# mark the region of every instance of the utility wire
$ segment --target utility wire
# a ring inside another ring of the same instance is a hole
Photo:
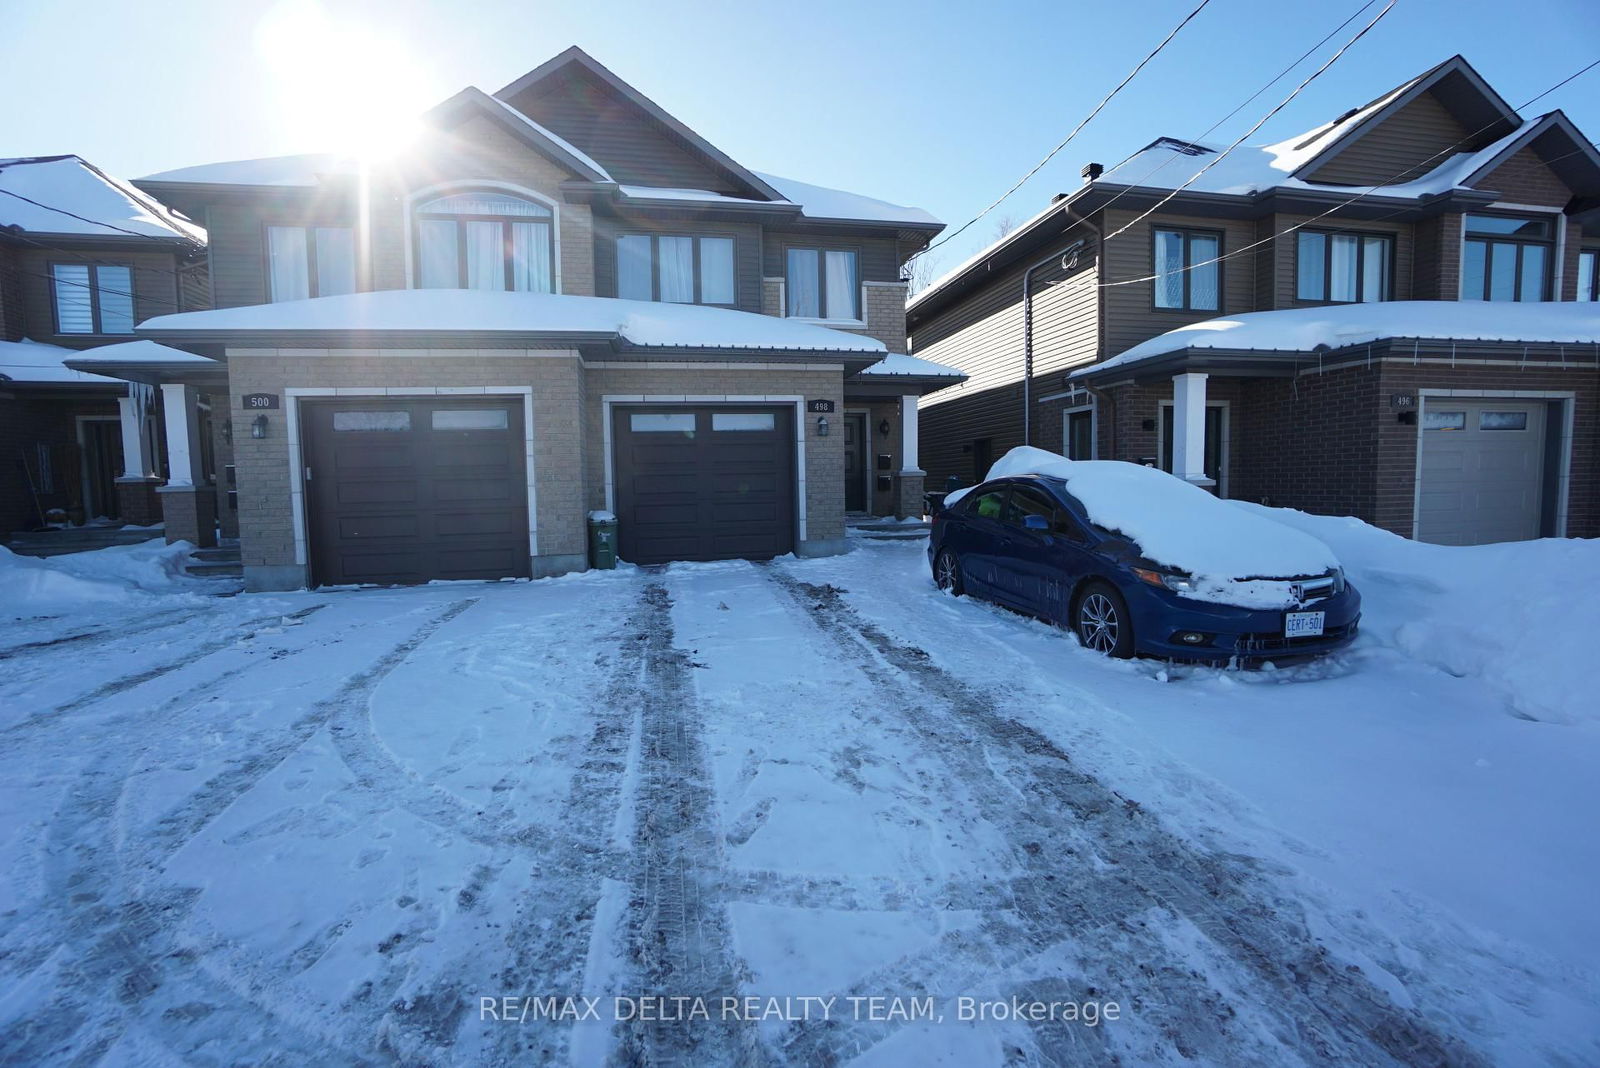
[[[1209,4],[1210,0],[1202,1],[1184,17],[1151,52],[1144,57],[1093,109],[1068,135],[1018,181],[970,220],[920,251],[917,255],[924,255],[953,239],[987,215],[1019,189],[1070,143],[1085,126],[1165,48],[1187,24],[1191,21]]]
[[[1360,192],[1318,214],[1273,234],[1226,253],[1161,274],[1153,274],[1119,281],[1094,283],[1092,288],[1108,288],[1154,281],[1178,273],[1182,273],[1225,261],[1287,236],[1315,223],[1390,186],[1413,180],[1422,168],[1461,147],[1469,145],[1480,135],[1492,128],[1500,120],[1494,120],[1440,150],[1418,164],[1412,164],[1384,181],[1365,188]],[[1598,60],[1513,109],[1519,112],[1600,64]],[[1379,221],[1405,213],[1410,207],[1402,207],[1382,217]],[[1556,162],[1584,152],[1580,148],[1548,162]],[[1089,287],[1080,283],[1066,282],[1069,288]],[[1592,146],[1600,150],[1600,142]]]
[[[83,216],[69,210],[45,203],[7,189],[0,188],[0,193],[20,200],[45,210],[64,215],[89,224],[102,227],[143,239],[165,241],[171,239],[135,231],[113,224]],[[201,244],[190,236],[184,233],[181,238],[192,244]]]

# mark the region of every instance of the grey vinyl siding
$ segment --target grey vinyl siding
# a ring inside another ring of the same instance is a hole
[[[1108,242],[1103,254],[1104,288],[1104,342],[1107,355],[1112,356],[1161,333],[1207,319],[1254,310],[1256,299],[1256,259],[1249,255],[1234,256],[1221,262],[1220,309],[1205,311],[1154,308],[1154,282],[1147,280],[1154,272],[1153,229],[1166,226],[1223,233],[1222,255],[1227,256],[1255,241],[1256,223],[1246,220],[1223,220],[1160,214],[1141,221]],[[1110,234],[1138,217],[1134,211],[1113,210],[1102,213],[1103,232]],[[1123,285],[1108,284],[1133,279],[1142,279]]]
[[[180,306],[182,311],[206,310],[211,307],[211,300],[208,262],[202,259],[187,264],[180,268],[178,277]]]
[[[741,192],[730,179],[669,138],[649,116],[579,69],[573,68],[552,75],[508,102],[597,161],[620,183],[677,188],[706,189],[724,193]]]
[[[622,234],[662,234],[730,237],[734,238],[736,307],[742,311],[761,312],[762,233],[759,224],[741,223],[643,220],[596,216],[594,224],[595,295],[605,297],[617,297],[616,238]]]
[[[784,277],[786,268],[786,248],[851,249],[858,251],[858,267],[862,282],[882,281],[887,282],[898,281],[901,263],[897,239],[871,236],[839,236],[800,231],[784,231],[769,229],[764,233],[763,272],[766,277]]]
[[[231,199],[227,204],[212,204],[206,212],[212,289],[218,308],[263,304],[270,300],[266,263],[265,235],[267,226],[329,226],[354,227],[355,219],[352,214],[308,200],[302,203],[287,202],[280,195],[253,201]]]
[[[926,473],[925,486],[930,489],[943,489],[951,475],[957,476],[963,484],[972,484],[975,475],[972,448],[976,440],[989,439],[991,460],[997,459],[1010,449],[1022,444],[1022,393],[1020,381],[979,391],[964,391],[956,398],[934,405],[929,402],[955,389],[946,389],[922,399],[919,408],[919,463]],[[1036,434],[1035,445],[1059,451],[1059,439],[1053,444],[1042,435]]]
[[[1413,271],[1414,241],[1410,224],[1381,221],[1343,220],[1333,216],[1317,219],[1307,215],[1274,215],[1275,232],[1281,232],[1291,226],[1305,222],[1307,229],[1325,233],[1334,232],[1386,234],[1393,235],[1394,244],[1392,300],[1411,300],[1413,291]],[[1297,296],[1298,256],[1298,233],[1278,238],[1275,258],[1273,303],[1262,305],[1260,309],[1303,307],[1319,302],[1300,301]]]
[[[1382,124],[1364,133],[1315,170],[1302,175],[1306,180],[1334,184],[1368,185],[1415,178],[1441,164],[1453,153],[1468,150],[1456,144],[1474,132],[1464,127],[1430,92],[1422,94],[1387,118]],[[1474,141],[1470,147],[1482,147]]]
[[[58,263],[129,265],[132,269],[135,324],[151,317],[182,311],[176,256],[169,252],[136,252],[114,246],[90,251],[63,251],[31,248],[17,251],[16,262],[23,329],[26,336],[35,340],[67,347],[87,347],[112,341],[131,340],[131,335],[57,334],[51,266]]]
[[[17,252],[6,246],[0,244],[0,340],[16,341],[25,336],[20,283],[21,279],[16,261]]]

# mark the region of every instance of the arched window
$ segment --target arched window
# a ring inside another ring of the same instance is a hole
[[[487,191],[461,191],[419,203],[415,208],[418,288],[434,288],[545,292],[554,292],[553,211],[541,203],[504,193]]]

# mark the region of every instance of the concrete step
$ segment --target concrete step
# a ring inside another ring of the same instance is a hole
[[[242,578],[242,564],[236,559],[232,561],[197,561],[189,563],[185,569],[188,574],[195,577]]]
[[[90,551],[120,545],[138,544],[163,537],[162,529],[116,527],[81,527],[37,531],[13,532],[6,546],[15,554],[39,557],[46,557],[68,553]]]

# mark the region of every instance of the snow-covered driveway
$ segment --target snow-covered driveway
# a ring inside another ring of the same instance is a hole
[[[1457,850],[1407,865],[1419,834],[1370,841],[1385,793],[1335,820],[1310,768],[1259,771],[1249,754],[1277,753],[1263,711],[1312,703],[1298,728],[1338,736],[1321,716],[1385,686],[1407,708],[1466,698],[1450,675],[1387,657],[1348,659],[1276,678],[1199,671],[1166,681],[1155,666],[1102,663],[1043,626],[932,590],[917,544],[872,544],[838,560],[674,566],[541,581],[182,602],[147,614],[0,633],[0,1062],[67,1064],[1010,1064],[1462,1064],[1597,1060],[1594,975],[1553,951],[1538,918],[1486,926],[1470,900],[1428,883],[1459,883]],[[1585,870],[1595,846],[1529,833],[1485,861]],[[1565,739],[1542,774],[1592,815],[1592,734]],[[1556,888],[1532,904],[1583,954],[1595,928]],[[1159,747],[1163,726],[1197,716],[1228,745]],[[1011,1020],[1014,999],[1054,1006],[1054,1019]]]

